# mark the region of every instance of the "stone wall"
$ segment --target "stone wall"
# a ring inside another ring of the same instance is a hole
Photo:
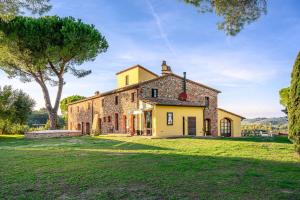
[[[88,100],[77,103],[72,105],[68,107],[68,129],[71,130],[82,130],[83,134],[87,132],[87,124],[91,130],[92,120],[92,106],[93,102],[98,101],[99,101],[99,98],[95,98],[95,99]]]
[[[66,137],[71,137],[80,136],[82,135],[81,131],[72,130],[74,131],[66,130],[57,130],[49,131],[45,130],[47,131],[41,131],[27,132],[24,134],[25,138],[33,139],[38,138],[49,138]]]
[[[97,123],[101,124],[101,133],[124,133],[128,131],[125,129],[124,116],[126,116],[127,127],[129,125],[130,113],[138,108],[137,92],[136,88],[128,90],[103,96],[96,97],[85,101],[73,104],[68,107],[68,123],[69,129],[74,130],[79,130],[78,125],[83,125],[83,133],[87,133],[86,128],[87,122],[90,126],[91,131],[94,118],[98,113]],[[116,114],[118,114],[118,130],[115,124],[116,118]],[[131,101],[131,96],[134,92],[134,102]],[[118,95],[118,105],[115,104],[115,99]]]
[[[129,129],[125,129],[124,120],[123,121],[125,115],[126,117],[127,128],[130,126],[130,116],[133,111],[138,109],[138,99],[140,98],[151,97],[152,92],[152,88],[158,89],[158,97],[166,99],[178,99],[178,95],[182,92],[182,79],[176,76],[168,75],[155,81],[151,81],[140,85],[139,88],[131,89],[119,92],[93,98],[90,98],[84,101],[70,105],[68,109],[69,117],[69,129],[74,130],[79,130],[78,126],[83,127],[83,133],[87,133],[87,125],[89,125],[92,130],[93,118],[98,113],[98,122],[100,125],[100,118],[101,120],[101,133],[126,133]],[[218,92],[216,91],[190,81],[187,81],[187,86],[188,101],[192,101],[199,102],[203,105],[205,105],[205,97],[209,97],[210,101],[210,107],[205,108],[204,119],[210,119],[211,123],[211,134],[217,136],[218,131],[217,110],[217,98]],[[115,126],[115,113],[118,113],[118,130]],[[131,102],[131,94],[134,93],[134,102]],[[118,96],[118,105],[115,105],[115,97]],[[105,105],[101,105],[103,101]]]
[[[104,103],[103,107],[101,104],[100,108],[94,111],[99,112],[101,120],[101,125],[102,133],[126,133],[125,126],[123,118],[126,116],[127,122],[127,126],[129,126],[130,116],[131,112],[132,112],[138,108],[137,91],[136,89],[133,89],[125,91],[114,94],[108,95],[100,98],[101,103],[102,103],[102,99],[104,99]],[[118,115],[118,119],[119,125],[118,129],[116,129],[115,124],[115,120],[116,120],[115,116],[116,112]],[[134,102],[131,102],[131,94],[134,93]],[[115,97],[118,96],[118,105],[115,105]],[[109,123],[108,120],[109,116],[111,120]],[[104,117],[106,118],[106,122],[104,122]]]
[[[211,123],[211,135],[217,136],[218,132],[217,109],[218,104],[217,99],[218,92],[214,90],[207,88],[203,86],[187,80],[186,89],[187,89],[188,101],[192,101],[199,102],[203,105],[205,105],[205,97],[209,97],[209,107],[205,109],[204,115],[204,119],[210,119]],[[151,82],[145,84],[141,86],[139,94],[140,98],[151,97],[152,93],[152,89],[158,89],[158,98],[167,99],[178,99],[179,94],[183,91],[183,80],[176,76],[169,75],[155,81]]]

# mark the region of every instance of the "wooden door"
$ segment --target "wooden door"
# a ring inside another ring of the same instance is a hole
[[[123,127],[122,128],[124,133],[127,133],[127,119],[126,115],[123,115],[123,124],[122,122]]]
[[[102,119],[100,117],[98,121],[99,123],[99,128],[101,134],[102,132]]]
[[[188,135],[196,135],[196,117],[188,117]]]
[[[132,113],[131,118],[130,122],[131,121],[130,125],[130,129],[131,135],[134,135],[135,133],[135,117]]]
[[[86,134],[90,134],[90,123],[86,123]]]

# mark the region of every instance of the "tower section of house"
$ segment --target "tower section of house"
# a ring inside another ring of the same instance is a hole
[[[95,132],[103,134],[118,133],[124,133],[134,135],[150,135],[154,137],[167,137],[187,135],[202,136],[240,136],[240,122],[242,118],[238,115],[218,108],[218,95],[220,91],[202,84],[193,81],[186,78],[186,73],[181,76],[174,74],[170,66],[163,60],[160,76],[139,65],[134,66],[117,73],[117,89],[103,93],[98,92],[93,96],[86,99],[69,104],[68,111],[68,128],[80,130],[85,134],[89,134]]]
[[[139,65],[136,65],[134,66],[124,70],[117,73],[116,72],[117,80],[117,88],[122,88],[127,86],[136,84],[144,82],[155,78],[159,77],[158,75],[154,73]]]

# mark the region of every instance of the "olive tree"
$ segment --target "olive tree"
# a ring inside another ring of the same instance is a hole
[[[0,36],[0,69],[7,73],[9,78],[18,78],[24,82],[35,81],[40,87],[43,93],[46,108],[48,112],[50,124],[50,129],[56,129],[57,114],[64,84],[65,84],[64,77],[65,73],[70,73],[79,78],[84,77],[92,72],[86,69],[77,69],[77,67],[85,62],[94,60],[98,54],[107,51],[108,45],[106,40],[93,25],[84,24],[81,20],[76,20],[71,17],[61,18],[57,16],[48,16],[39,18],[25,17],[19,16],[10,21],[0,20],[0,32],[2,32],[2,36]],[[57,93],[53,105],[50,99],[50,95],[48,89],[49,85],[57,87]]]

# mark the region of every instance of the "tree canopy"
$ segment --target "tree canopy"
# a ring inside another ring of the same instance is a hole
[[[291,77],[291,81],[289,97],[288,106],[288,112],[289,132],[289,138],[294,144],[297,152],[300,154],[300,52],[299,52],[294,65]]]
[[[280,104],[286,108],[282,111],[286,114],[288,113],[287,110],[287,108],[289,100],[289,96],[290,88],[289,87],[283,88],[279,91],[280,100]]]
[[[267,12],[267,0],[184,0],[185,3],[190,4],[198,8],[200,12],[213,12],[224,20],[217,24],[219,29],[223,30],[229,35],[233,36],[240,32],[244,27],[246,25],[251,23],[255,21]]]
[[[45,106],[48,111],[50,120],[50,126],[53,130],[56,125],[57,113],[64,83],[64,74],[70,73],[79,78],[83,77],[91,73],[91,70],[83,69],[77,69],[77,67],[85,62],[94,60],[98,54],[107,51],[108,45],[106,40],[93,25],[84,24],[81,20],[76,20],[71,17],[67,17],[61,18],[57,16],[49,16],[38,18],[16,16],[13,20],[7,21],[0,19],[0,30],[3,34],[0,38],[0,69],[7,73],[9,78],[18,78],[24,82],[36,81],[40,86],[43,92],[45,101]],[[57,86],[57,94],[53,106],[50,100],[50,96],[47,85]]]
[[[24,12],[28,11],[32,13],[33,14],[38,14],[40,15],[50,10],[51,9],[51,5],[49,3],[50,0],[0,0],[0,16],[3,20],[7,20],[11,19],[15,16],[20,14],[24,14]]]
[[[31,98],[25,93],[21,90],[15,90],[10,86],[5,86],[1,88],[0,89],[0,120],[7,120],[14,123],[24,124],[27,120],[32,111],[35,104],[35,101]]]

